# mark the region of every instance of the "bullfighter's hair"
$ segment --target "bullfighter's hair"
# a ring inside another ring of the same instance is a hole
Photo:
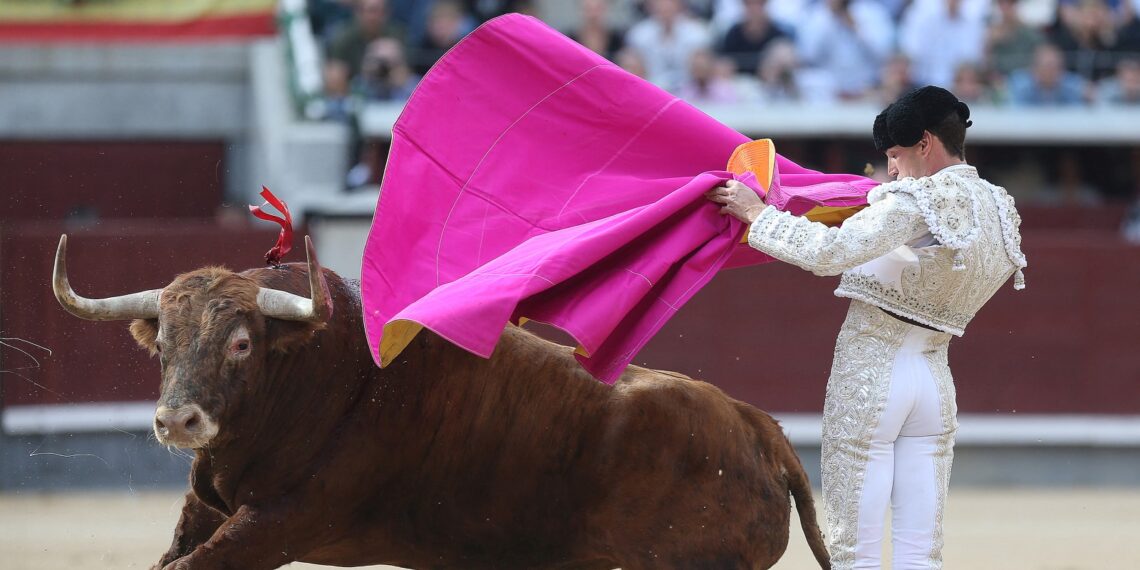
[[[894,146],[910,147],[918,143],[924,132],[954,117],[964,125],[963,129],[972,125],[969,107],[946,89],[934,86],[927,86],[910,91],[891,104],[876,117],[873,127],[873,138],[877,150],[884,151]]]

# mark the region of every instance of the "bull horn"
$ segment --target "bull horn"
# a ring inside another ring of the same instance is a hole
[[[325,278],[310,239],[307,235],[305,240],[311,295],[311,299],[283,291],[269,288],[260,288],[257,299],[260,310],[264,316],[278,319],[322,323],[327,322],[332,315],[333,307]]]
[[[58,245],[53,274],[53,288],[55,296],[64,309],[74,316],[85,319],[99,321],[141,319],[153,319],[159,316],[159,299],[162,289],[143,291],[121,296],[102,299],[90,299],[79,296],[70,288],[66,266],[66,257],[67,235],[63,234]]]

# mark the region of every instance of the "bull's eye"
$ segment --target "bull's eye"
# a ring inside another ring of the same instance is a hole
[[[252,345],[249,332],[245,325],[241,325],[234,329],[229,336],[230,342],[228,349],[227,358],[236,359],[243,359],[250,354]]]
[[[250,341],[247,339],[240,339],[233,342],[231,346],[231,353],[237,356],[243,356],[249,352],[250,346]]]

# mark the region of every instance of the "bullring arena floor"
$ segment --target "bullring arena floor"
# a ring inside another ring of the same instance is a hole
[[[947,520],[945,558],[949,569],[1072,570],[1140,569],[1140,489],[1109,490],[1031,489],[963,489],[952,489]],[[131,495],[102,493],[27,495],[0,494],[0,567],[16,570],[99,569],[149,568],[168,544],[182,500],[180,493],[148,492]],[[797,526],[792,532],[789,550],[776,568],[799,569],[816,568]],[[293,564],[294,569],[324,568],[305,564]]]

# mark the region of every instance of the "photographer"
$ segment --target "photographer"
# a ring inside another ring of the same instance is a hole
[[[353,80],[352,91],[358,96],[369,101],[387,101],[402,102],[408,99],[421,77],[413,72],[407,62],[402,45],[398,40],[391,38],[380,38],[368,44],[362,63],[360,75]]]

